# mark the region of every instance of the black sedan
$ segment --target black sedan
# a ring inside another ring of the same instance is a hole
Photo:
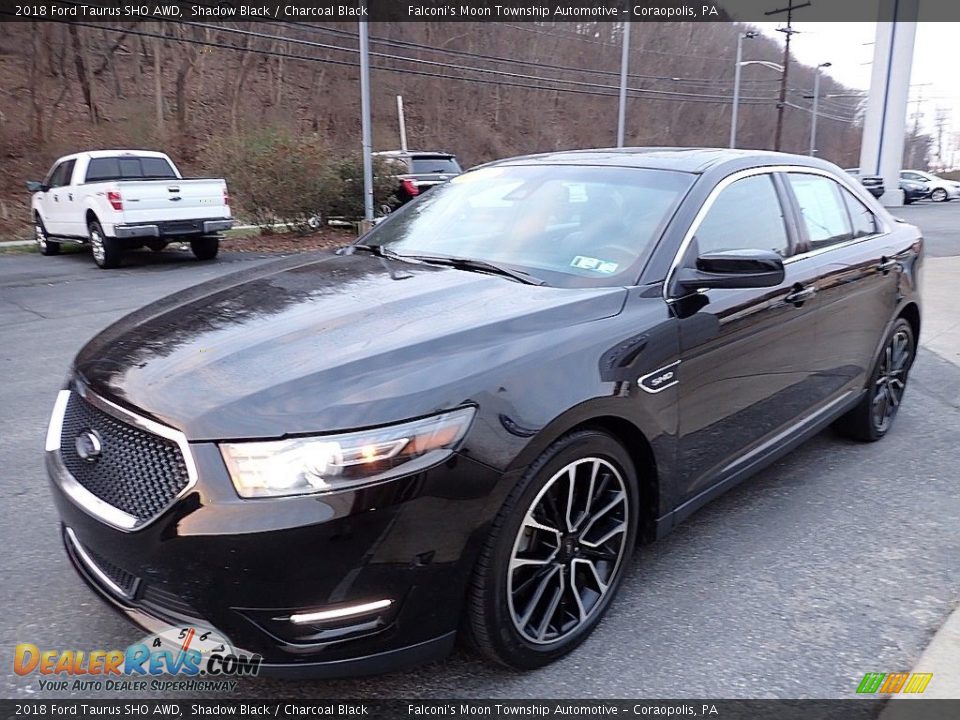
[[[852,438],[874,442],[889,432],[901,403],[919,337],[922,242],[918,229],[891,217],[859,183],[825,161],[792,155],[708,149],[631,149],[565,152],[500,161],[465,173],[409,204],[338,255],[299,255],[189,289],[130,315],[94,338],[78,355],[52,415],[45,455],[68,556],[92,590],[139,625],[213,628],[239,649],[262,656],[265,669],[288,674],[338,675],[378,672],[444,655],[462,632],[490,659],[519,669],[541,666],[572,650],[587,637],[611,604],[637,543],[657,539],[709,501],[829,425]]]

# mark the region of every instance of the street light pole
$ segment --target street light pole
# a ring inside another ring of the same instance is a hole
[[[738,113],[740,89],[742,58],[742,42],[744,38],[750,39],[757,36],[757,32],[753,31],[749,31],[745,33],[738,33],[737,39],[735,73],[733,101],[731,119],[729,147],[736,148],[736,144],[738,120]]]
[[[630,21],[624,21],[623,26],[623,35],[620,79],[619,104],[617,138],[617,147],[623,147],[625,134],[626,95],[627,85],[627,75],[629,59]]]
[[[810,156],[815,156],[816,152],[816,135],[818,116],[818,108],[820,92],[819,91],[821,68],[830,67],[832,63],[826,62],[816,66],[815,71],[813,97],[812,117],[810,134],[809,153]]]
[[[373,220],[373,189],[371,123],[369,76],[369,45],[366,21],[358,21],[360,60],[361,108],[362,138],[364,211],[365,219],[368,223]]]

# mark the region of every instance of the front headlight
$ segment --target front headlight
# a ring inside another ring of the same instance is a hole
[[[474,407],[467,407],[430,417],[376,429],[332,435],[307,437],[276,441],[223,443],[220,449],[237,491],[243,498],[274,497],[329,492],[381,481],[403,474],[416,472],[444,459],[465,435],[475,412]]]

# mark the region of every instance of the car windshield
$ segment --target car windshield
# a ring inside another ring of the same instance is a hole
[[[658,238],[672,213],[695,178],[691,174],[670,171],[617,167],[540,165],[485,167],[460,175],[394,215],[363,238],[362,244],[380,247],[386,255],[465,258],[527,271],[531,275],[554,286],[603,286],[631,284],[637,279],[640,261]]]

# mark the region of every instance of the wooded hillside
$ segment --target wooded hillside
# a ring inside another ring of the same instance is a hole
[[[316,24],[262,21],[255,23],[152,23],[87,26],[61,23],[6,23],[0,31],[0,235],[23,234],[30,215],[24,180],[41,178],[56,156],[88,148],[137,147],[165,150],[190,174],[221,174],[224,165],[216,150],[223,139],[237,140],[265,130],[321,142],[334,154],[355,153],[361,144],[356,24]],[[370,24],[375,150],[399,147],[395,95],[403,94],[410,147],[454,151],[466,166],[517,153],[615,144],[621,28],[615,23],[422,23]],[[747,28],[729,23],[635,23],[632,30],[627,135],[628,145],[727,145],[737,35]],[[780,76],[775,70],[756,65],[743,68],[739,142],[742,147],[772,148]],[[820,155],[844,166],[856,165],[859,143],[858,98],[822,99],[818,134]],[[791,63],[782,150],[806,153],[808,144],[813,68]],[[744,58],[782,61],[782,53],[772,40],[759,38],[744,41]],[[823,77],[822,95],[851,95],[851,91]]]

